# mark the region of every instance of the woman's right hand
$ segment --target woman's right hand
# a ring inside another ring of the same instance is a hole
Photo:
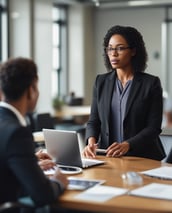
[[[96,142],[95,138],[91,137],[90,139],[89,137],[88,144],[84,149],[82,153],[82,156],[86,158],[95,158],[96,156],[96,150],[98,146]]]

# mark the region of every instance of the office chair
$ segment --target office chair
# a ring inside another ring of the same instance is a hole
[[[166,158],[165,162],[170,163],[172,163],[172,148]]]
[[[163,147],[166,154],[166,157],[162,160],[163,162],[172,163],[172,134],[169,134],[168,132],[168,134],[163,131],[160,135],[160,139]]]
[[[3,213],[7,212],[11,213],[9,212],[19,212],[19,207],[18,203],[6,202],[1,204],[0,205],[0,212],[4,212]]]
[[[73,106],[79,106],[83,105],[83,98],[77,97],[79,98],[72,98],[70,102],[69,101],[68,105]]]
[[[27,122],[27,124],[31,129],[32,132],[34,132],[36,127],[35,128],[34,114],[35,113],[27,113],[25,117]]]
[[[51,113],[38,113],[37,115],[37,112],[34,116],[35,127],[35,131],[42,131],[43,128],[54,129],[54,124],[53,119],[50,114]]]
[[[1,203],[0,206],[0,213],[22,213],[20,212],[25,213],[33,213],[35,208],[21,203],[19,202],[4,202],[6,203]]]

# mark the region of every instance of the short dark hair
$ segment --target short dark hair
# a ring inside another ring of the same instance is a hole
[[[104,38],[103,46],[104,50],[104,55],[103,53],[105,66],[109,72],[110,71],[113,69],[110,63],[108,56],[106,52],[106,49],[108,45],[109,41],[112,36],[116,34],[120,35],[125,38],[125,39],[130,47],[135,49],[136,51],[135,57],[134,55],[132,58],[132,63],[134,70],[134,72],[144,72],[147,66],[147,62],[148,58],[147,53],[145,46],[145,44],[142,36],[140,32],[134,28],[129,26],[121,26],[117,25],[112,27],[107,31],[107,33]]]
[[[14,101],[19,99],[30,86],[33,82],[33,81],[38,79],[37,68],[36,64],[31,59],[19,57],[17,58],[13,58],[9,59],[5,62],[0,65],[0,87],[2,91],[8,100]]]

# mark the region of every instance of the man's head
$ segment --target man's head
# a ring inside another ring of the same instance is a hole
[[[27,111],[32,111],[35,107],[37,100],[39,94],[37,84],[38,79],[37,68],[36,64],[30,59],[24,58],[13,58],[5,62],[0,65],[0,87],[2,95],[2,100],[10,103],[17,102],[23,98],[25,96],[27,100]]]

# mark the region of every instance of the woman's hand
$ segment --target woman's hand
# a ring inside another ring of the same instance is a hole
[[[128,151],[130,147],[129,148],[129,143],[126,141],[125,141],[121,143],[115,142],[111,145],[109,146],[107,150],[107,155],[105,156],[112,157],[119,157],[125,155]]]
[[[88,140],[88,144],[84,149],[82,153],[82,156],[86,158],[95,158],[96,156],[96,150],[98,146],[96,142],[96,139],[94,137],[90,137]]]
[[[96,156],[96,154],[97,144],[88,144],[84,149],[82,153],[82,156],[86,158],[95,158]]]

